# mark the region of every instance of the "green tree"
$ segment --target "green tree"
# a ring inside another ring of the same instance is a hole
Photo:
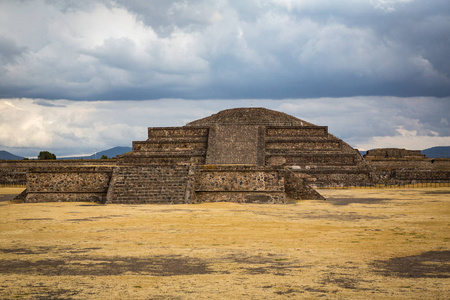
[[[107,155],[103,155],[102,154],[101,159],[108,159],[108,156]]]
[[[41,151],[38,156],[38,159],[41,160],[56,160],[56,158],[55,154],[51,153],[47,151]]]

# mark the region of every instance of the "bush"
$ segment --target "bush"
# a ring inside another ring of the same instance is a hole
[[[47,151],[41,151],[38,156],[38,159],[41,160],[56,160],[56,158],[55,154],[51,153]]]

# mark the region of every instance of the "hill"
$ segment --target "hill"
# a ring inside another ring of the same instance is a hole
[[[421,153],[426,155],[427,157],[432,158],[450,158],[450,146],[437,146],[439,147],[434,147],[426,149],[421,151]]]
[[[119,155],[132,151],[132,147],[122,147],[118,146],[120,147],[115,147],[110,149],[98,152],[95,154],[88,156],[70,157],[60,158],[63,159],[99,159],[104,155],[105,155],[109,158],[114,158],[118,155]]]
[[[102,155],[106,155],[109,158],[113,158],[119,155],[132,151],[132,148],[130,147],[115,147],[110,149],[98,152],[97,153],[95,156],[95,154],[88,157],[88,159],[95,159],[95,157],[99,158],[98,159],[102,157]]]
[[[21,160],[25,157],[18,156],[3,150],[1,150],[0,153],[0,160]]]

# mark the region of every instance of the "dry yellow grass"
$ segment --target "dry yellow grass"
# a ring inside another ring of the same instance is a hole
[[[7,187],[0,187],[0,201],[5,201],[12,200],[16,195],[21,193],[25,188]]]
[[[301,201],[295,204],[281,205],[267,205],[220,203],[192,205],[100,205],[89,203],[55,203],[17,204],[0,201],[0,299],[215,299],[347,298],[450,299],[449,279],[450,275],[450,187],[418,189],[383,189],[323,190],[319,191],[330,201]]]

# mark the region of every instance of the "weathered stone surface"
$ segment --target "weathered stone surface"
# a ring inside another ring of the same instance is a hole
[[[395,148],[378,148],[380,149],[375,149],[367,151],[367,153],[363,156],[367,159],[376,158],[387,158],[396,159],[400,158],[417,159],[423,159],[426,157],[423,153],[422,155],[420,150],[410,150]]]
[[[227,192],[221,191],[223,192],[200,192],[196,193],[196,197],[194,199],[194,203],[211,202],[226,202],[249,203],[254,203],[281,204],[286,203],[286,196],[284,192],[255,192],[249,193],[244,191],[236,192],[231,191]]]
[[[328,133],[328,129],[327,126],[288,126],[290,127],[284,126],[280,126],[276,127],[267,127],[267,137],[278,137],[276,138],[285,137],[313,137],[311,136],[318,137],[327,137]]]
[[[207,202],[230,201],[245,203],[249,202],[256,203],[285,203],[284,184],[284,168],[270,168],[261,166],[249,165],[204,165],[195,169],[194,192],[195,193],[194,202]]]
[[[287,169],[285,173],[285,190],[287,197],[291,198],[295,200],[307,199],[312,200],[324,200],[326,199],[310,186],[316,179],[306,174],[297,172]]]
[[[378,149],[370,150],[364,157],[366,161],[375,171],[378,176],[378,183],[383,184],[398,184],[416,182],[446,182],[450,181],[450,159],[441,159],[443,158],[433,159],[427,158],[417,150],[412,150],[389,148]]]
[[[224,166],[218,167],[209,165],[211,166],[204,166],[200,169],[197,169],[195,173],[195,191],[279,191],[284,191],[284,182],[283,178],[284,174],[284,169],[274,169],[246,166],[247,167],[241,166]]]
[[[234,109],[229,109],[221,111],[208,117],[191,122],[186,125],[186,127],[209,127],[214,124],[248,124],[280,126],[316,126],[312,124],[299,119],[284,113],[262,108],[238,108]]]
[[[38,170],[36,169],[44,170],[52,168],[81,167],[80,166],[116,166],[116,159],[104,159],[102,160],[0,160],[0,183],[26,183],[26,173],[32,169]]]
[[[114,169],[113,175],[113,179],[110,184],[107,196],[107,203],[127,203],[131,204],[144,203],[161,203],[170,204],[191,203],[192,189],[190,167],[187,165],[167,165],[151,166],[147,167],[143,166],[130,166],[120,166]]]
[[[220,125],[216,125],[211,128],[209,138],[210,141],[207,154],[206,163],[209,164],[239,164],[262,165],[264,150],[262,145],[264,138],[264,132],[262,127],[257,125],[231,124],[222,124]]]
[[[209,128],[203,128],[199,127],[195,128],[183,127],[149,127],[148,130],[148,140],[152,140],[156,138],[187,138],[189,139],[197,137],[207,137]]]
[[[27,174],[27,182],[25,202],[44,202],[67,201],[92,201],[104,203],[112,174],[112,167],[100,166],[60,166],[43,169],[39,168],[30,169]]]

